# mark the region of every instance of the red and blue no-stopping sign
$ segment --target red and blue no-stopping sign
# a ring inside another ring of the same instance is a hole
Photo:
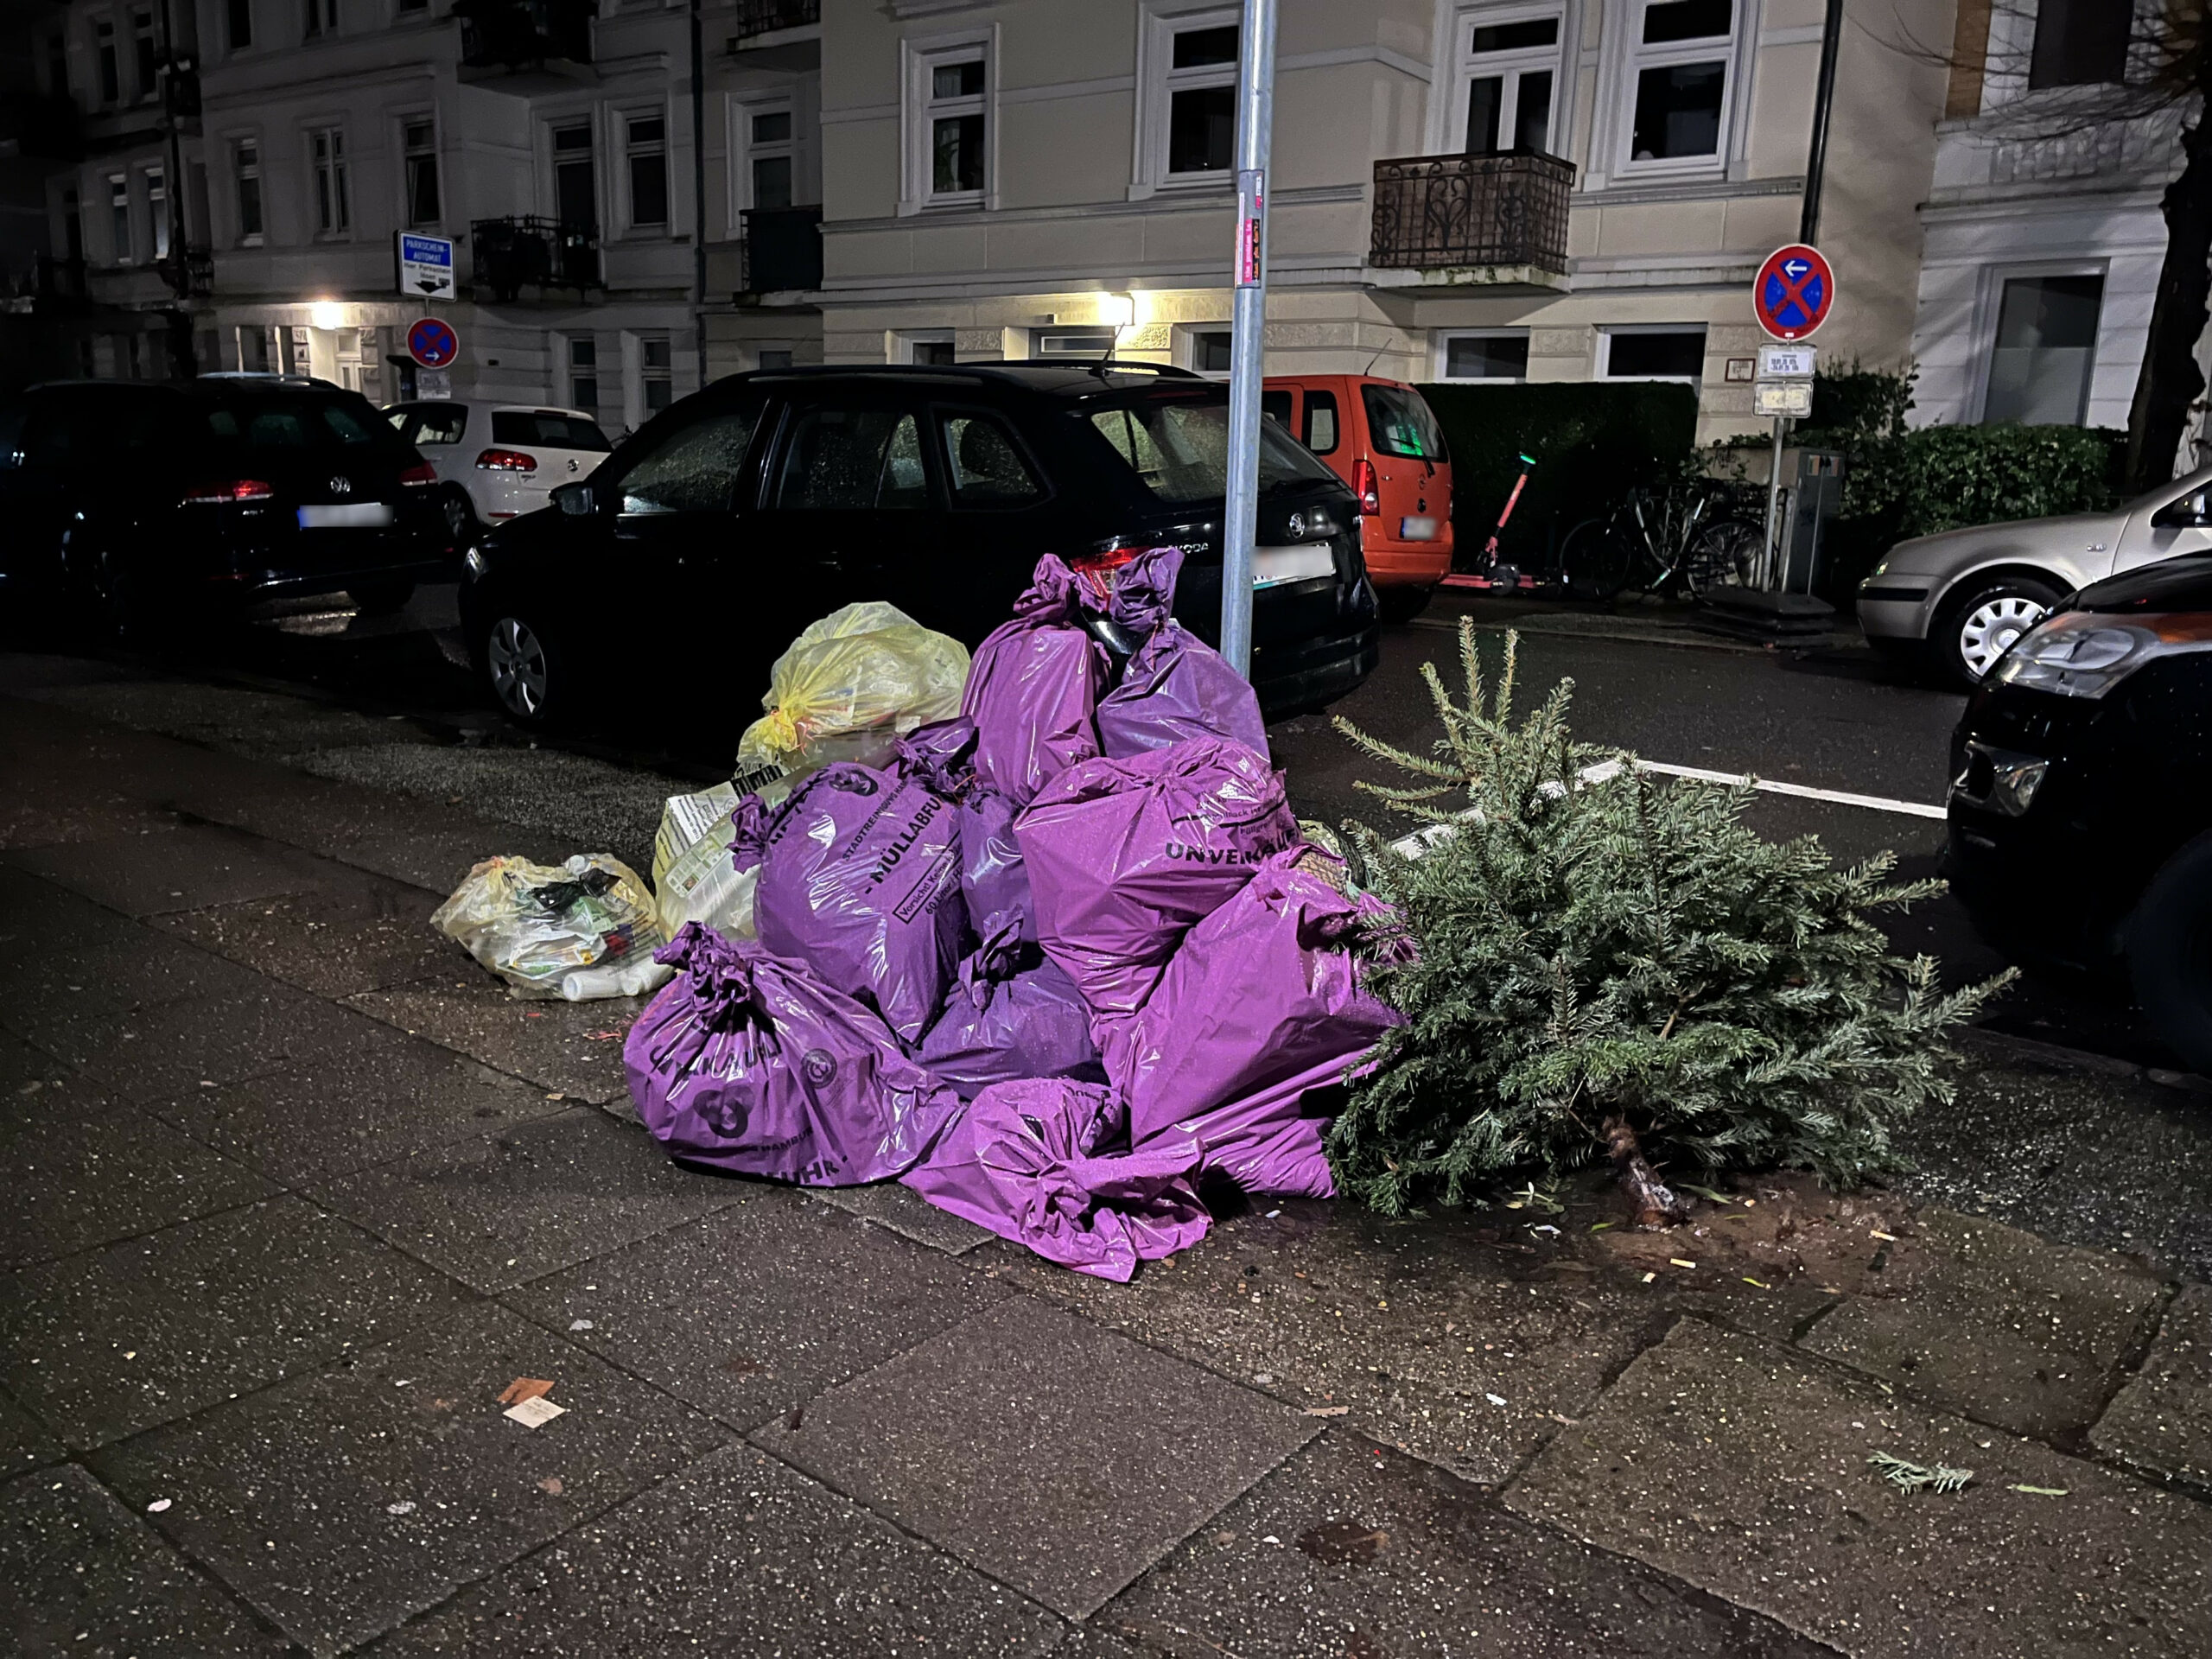
[[[438,369],[448,367],[458,356],[458,339],[456,331],[449,323],[435,317],[424,317],[413,323],[407,333],[407,346],[415,362],[423,367]]]
[[[1788,342],[1809,335],[1824,321],[1834,302],[1835,286],[1834,271],[1820,251],[1805,245],[1789,245],[1777,250],[1764,262],[1754,281],[1754,308],[1760,325],[1774,338]]]

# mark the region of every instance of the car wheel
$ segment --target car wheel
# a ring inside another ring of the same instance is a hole
[[[1376,591],[1380,620],[1387,623],[1406,623],[1427,608],[1435,591],[1434,586],[1405,585],[1378,588]]]
[[[561,707],[567,694],[560,652],[535,621],[504,610],[495,613],[485,637],[482,654],[485,672],[494,698],[507,715],[527,725],[543,725]]]
[[[1949,678],[1969,688],[1978,683],[2016,640],[2045,616],[2061,596],[2052,586],[2030,578],[2005,578],[1982,583],[1944,607],[1931,636],[1937,666]]]
[[[363,583],[348,590],[359,611],[365,614],[379,615],[394,613],[403,609],[413,595],[416,585],[412,580],[391,580]]]
[[[2137,1003],[2158,1035],[2194,1072],[2212,1077],[2212,835],[2205,835],[2187,844],[2158,871],[2139,901],[2127,931],[2126,959]]]
[[[445,496],[442,505],[448,529],[457,551],[463,551],[474,544],[480,536],[481,529],[470,500],[464,492],[454,489]]]

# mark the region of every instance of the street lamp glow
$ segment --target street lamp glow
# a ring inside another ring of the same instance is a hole
[[[334,330],[344,325],[344,309],[339,303],[326,301],[315,302],[310,308],[310,322],[312,327],[319,330]]]
[[[1133,293],[1109,293],[1103,298],[1101,321],[1118,329],[1132,327],[1135,320],[1135,304]]]

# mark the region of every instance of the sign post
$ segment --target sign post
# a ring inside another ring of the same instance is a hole
[[[1768,256],[1753,283],[1753,309],[1763,329],[1781,345],[1760,346],[1754,386],[1754,410],[1773,418],[1772,442],[1764,552],[1767,585],[1778,583],[1782,567],[1777,541],[1783,448],[1788,420],[1809,416],[1816,356],[1814,347],[1794,344],[1815,333],[1833,307],[1835,288],[1833,269],[1817,250],[1806,245],[1788,245]]]
[[[451,298],[454,294],[454,243],[452,239],[400,231],[397,236],[397,286],[400,292],[429,301]]]
[[[1266,243],[1265,173],[1271,138],[1272,89],[1276,27],[1276,0],[1244,0],[1241,30],[1236,148],[1237,200],[1234,271],[1232,346],[1228,448],[1228,474],[1223,543],[1220,652],[1237,672],[1249,677],[1264,354]]]

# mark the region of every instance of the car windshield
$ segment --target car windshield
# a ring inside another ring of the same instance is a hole
[[[219,442],[255,450],[305,451],[359,448],[396,448],[403,442],[397,432],[364,400],[304,397],[243,400],[214,407],[206,413],[207,432]]]
[[[1440,464],[1448,462],[1448,452],[1440,426],[1424,397],[1408,387],[1364,383],[1361,389],[1374,448],[1382,453],[1395,456],[1425,459]]]
[[[589,419],[551,410],[494,410],[492,420],[492,437],[494,444],[530,445],[607,454],[613,447],[600,428]]]
[[[1154,393],[1086,410],[1087,417],[1156,497],[1177,504],[1222,499],[1227,493],[1229,406],[1224,398]],[[1262,491],[1294,482],[1335,481],[1335,474],[1269,421],[1260,423],[1259,480]]]

